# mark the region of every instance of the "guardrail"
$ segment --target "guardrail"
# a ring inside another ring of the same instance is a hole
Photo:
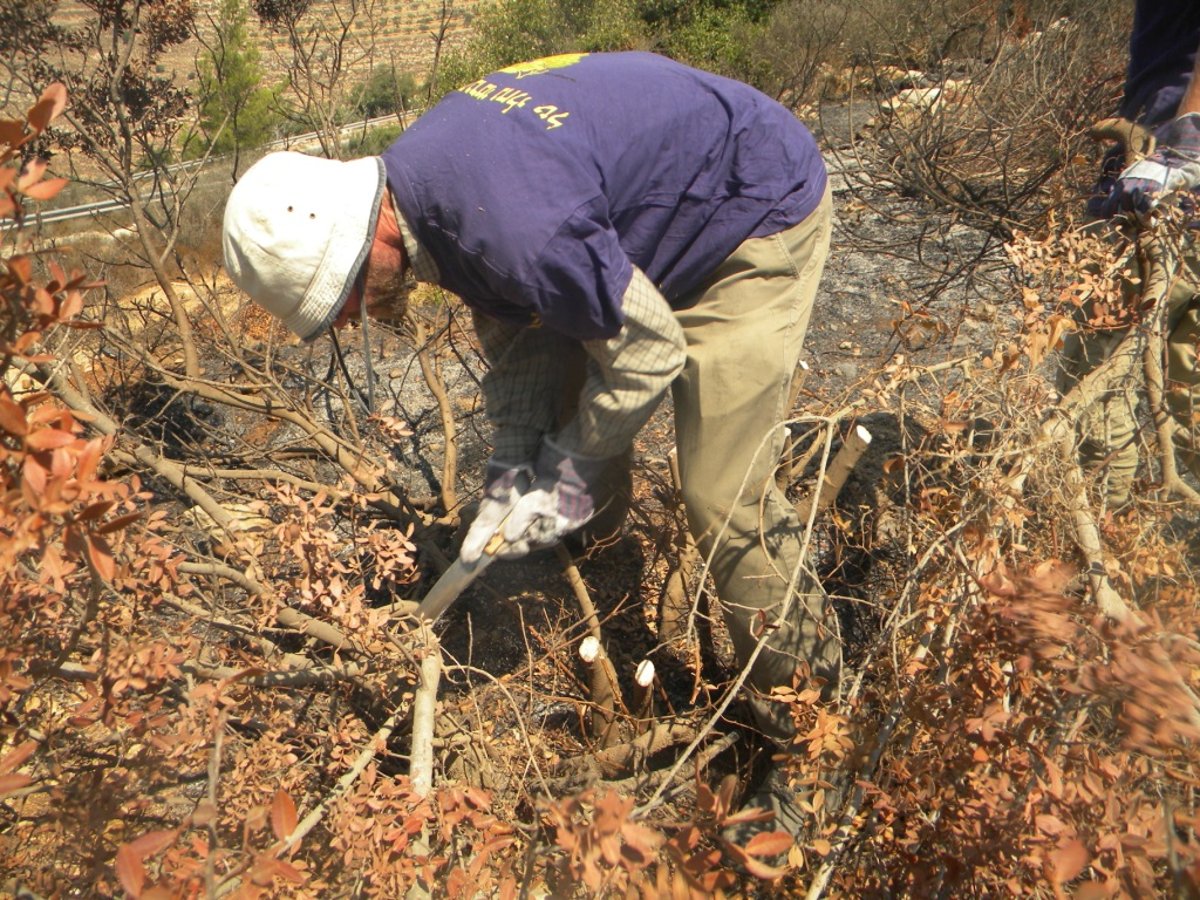
[[[93,217],[125,209],[129,205],[127,201],[115,198],[54,209],[40,210],[25,220],[32,219],[43,225],[86,217]],[[257,149],[298,149],[319,142],[319,132],[310,132],[299,135],[292,135],[271,141]],[[395,115],[376,117],[338,126],[339,134],[343,135],[357,131],[364,131],[380,125],[395,123],[404,126],[406,122],[397,120]],[[186,172],[196,168],[202,168],[231,158],[230,153],[216,157],[176,163],[167,167],[171,173]],[[20,222],[11,218],[0,218],[0,233],[19,227]],[[154,176],[151,170],[134,176],[135,182]],[[115,181],[95,185],[100,188],[116,188]],[[414,120],[422,110],[409,111]]]

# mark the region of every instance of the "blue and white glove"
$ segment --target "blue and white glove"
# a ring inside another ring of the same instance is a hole
[[[479,560],[489,542],[512,511],[533,480],[533,468],[528,464],[510,464],[493,459],[488,462],[485,475],[484,494],[478,513],[467,533],[460,550],[460,559],[470,566]],[[503,549],[496,555],[507,556]]]
[[[1101,215],[1112,216],[1121,213],[1132,213],[1144,220],[1151,214],[1157,201],[1155,195],[1191,191],[1200,186],[1200,113],[1189,113],[1162,124],[1155,131],[1156,146],[1154,152],[1126,168],[1120,175],[1101,207]]]
[[[598,487],[609,460],[581,457],[567,452],[547,438],[543,440],[535,466],[535,478],[531,487],[516,503],[503,526],[503,536],[506,542],[504,556],[523,555],[531,550],[554,545],[566,535],[583,525],[595,515]]]

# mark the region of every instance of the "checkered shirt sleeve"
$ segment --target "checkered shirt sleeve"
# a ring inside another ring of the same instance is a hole
[[[624,452],[652,413],[686,359],[683,333],[664,297],[636,266],[621,305],[626,324],[615,338],[582,342],[587,356],[587,372],[577,414],[562,430],[555,441],[567,452],[583,457],[607,458]],[[495,429],[493,458],[515,466],[533,461],[543,437],[555,431],[566,362],[573,356],[570,340],[544,328],[516,327],[474,312],[475,327],[490,367],[483,379],[484,404]],[[419,243],[393,198],[393,206],[412,273],[418,281],[436,283],[439,278],[436,263]]]
[[[587,357],[587,376],[582,390],[577,414],[556,437],[555,442],[564,450],[580,457],[605,458],[620,454],[630,447],[634,437],[650,417],[671,383],[683,368],[686,358],[686,344],[682,330],[666,300],[646,276],[636,267],[621,304],[625,322],[619,334],[610,339],[583,342]]]
[[[557,425],[561,388],[566,374],[564,364],[572,349],[567,338],[543,328],[513,326],[473,311],[475,328],[489,367],[482,380],[485,408],[495,429],[493,459],[510,465],[532,464],[544,434],[552,433]]]
[[[624,326],[615,338],[583,342],[588,366],[576,416],[560,431],[555,442],[565,451],[582,457],[607,458],[626,451],[686,361],[684,335],[665,299],[643,273],[636,268],[623,300]],[[491,368],[483,380],[485,406],[496,429],[493,458],[512,465],[533,461],[544,435],[552,434],[557,426],[561,389],[566,377],[566,363],[576,346],[569,339],[543,328],[518,328],[476,313],[474,324]]]

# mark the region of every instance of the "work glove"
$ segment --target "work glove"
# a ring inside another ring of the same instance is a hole
[[[1157,194],[1191,191],[1200,186],[1200,113],[1189,113],[1162,124],[1155,131],[1156,146],[1154,152],[1124,169],[1101,206],[1101,214],[1107,217],[1122,213],[1132,213],[1144,222],[1149,218],[1157,201]]]
[[[464,564],[471,565],[479,560],[489,542],[516,505],[533,480],[533,467],[528,464],[510,464],[493,459],[488,462],[485,473],[484,494],[477,514],[463,541],[459,555]],[[506,556],[502,551],[497,556]]]
[[[535,466],[535,479],[529,490],[520,497],[504,524],[505,556],[522,555],[532,550],[556,544],[566,535],[583,525],[595,515],[598,490],[608,459],[576,456],[566,451],[547,438],[543,440]]]

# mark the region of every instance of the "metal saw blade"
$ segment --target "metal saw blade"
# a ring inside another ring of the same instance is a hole
[[[468,567],[459,557],[442,574],[418,607],[417,614],[432,624],[452,605],[471,582],[491,564],[495,557],[486,553],[476,562]]]

